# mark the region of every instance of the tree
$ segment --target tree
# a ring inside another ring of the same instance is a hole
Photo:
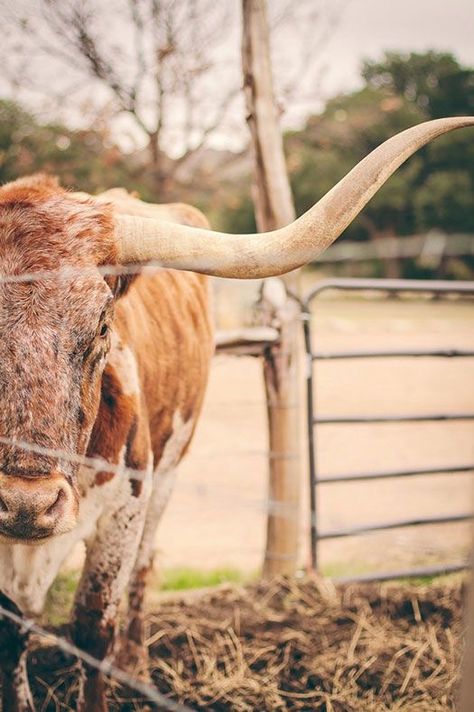
[[[20,98],[29,101],[41,92],[48,97],[48,104],[57,99],[56,111],[65,106],[67,120],[80,118],[83,112],[107,114],[115,132],[119,131],[128,143],[144,145],[146,153],[143,163],[156,190],[163,198],[172,197],[171,185],[190,158],[198,152],[219,128],[228,141],[242,141],[245,127],[239,74],[238,4],[211,0],[54,0],[0,0],[0,18],[2,22],[2,74]],[[287,102],[291,100],[303,74],[308,78],[316,56],[327,37],[325,30],[333,25],[343,0],[338,0],[328,13],[321,12],[325,0],[299,2],[297,9],[291,0],[275,0],[274,21],[278,31],[292,21],[300,27],[301,41],[293,50],[291,59],[285,49],[285,71],[279,96]],[[315,42],[314,22],[320,32]]]
[[[11,101],[0,101],[0,182],[7,182],[21,176],[39,171],[51,173],[58,176],[63,184],[77,189],[98,192],[110,186],[119,184],[132,187],[137,181],[133,170],[105,130],[89,130],[73,131],[59,124],[41,124],[34,116]]]
[[[48,86],[49,94],[71,94],[71,85],[78,94],[80,103],[86,101],[88,108],[108,106],[110,115],[124,117],[134,132],[139,132],[145,139],[148,161],[156,186],[163,189],[166,178],[200,146],[219,123],[238,91],[233,82],[209,102],[206,86],[211,65],[215,61],[209,48],[217,45],[228,14],[224,5],[205,0],[127,0],[97,2],[93,0],[37,0],[32,3],[19,2],[15,7],[3,4],[2,15],[13,46],[20,37],[26,45],[21,45],[8,61],[12,78],[23,89],[30,83],[43,84],[52,67],[57,75],[56,81]],[[180,154],[171,162],[167,156],[174,142]],[[40,61],[43,75],[39,78],[31,59]],[[198,22],[198,12],[206,16],[206,23]],[[25,54],[30,54],[30,63],[24,64]],[[85,79],[87,83],[87,101],[84,96]]]
[[[474,70],[462,67],[452,54],[431,51],[424,53],[403,54],[394,52],[387,52],[380,62],[366,61],[363,67],[362,76],[369,86],[379,89],[385,89],[414,103],[423,111],[427,118],[439,118],[449,115],[471,115],[474,111]]]

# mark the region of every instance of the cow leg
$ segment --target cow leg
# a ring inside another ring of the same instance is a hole
[[[118,620],[120,602],[134,566],[144,524],[146,503],[150,490],[146,491],[137,496],[130,494],[121,507],[109,515],[106,520],[99,523],[98,532],[88,550],[83,574],[77,591],[72,620],[72,637],[75,644],[101,662],[112,652]],[[102,673],[85,664],[82,675],[77,710],[84,712],[106,712],[105,684]]]
[[[2,712],[33,712],[34,707],[27,674],[27,650],[29,633],[16,623],[7,618],[0,615],[0,667],[2,674]],[[21,611],[7,596],[0,592],[0,606],[18,616],[22,615]]]
[[[127,621],[117,658],[117,664],[122,668],[127,668],[145,680],[149,678],[148,667],[148,651],[146,647],[145,615],[144,604],[147,580],[153,567],[153,561],[156,548],[156,529],[170,497],[176,477],[176,468],[171,468],[165,473],[156,472],[153,491],[148,505],[145,524],[136,562],[130,581],[128,592],[128,612]]]

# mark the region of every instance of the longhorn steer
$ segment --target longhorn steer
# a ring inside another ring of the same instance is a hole
[[[399,134],[374,151],[300,219],[286,228],[259,236],[232,236],[211,232],[200,212],[184,205],[153,206],[113,191],[98,198],[65,192],[52,180],[35,176],[0,188],[0,381],[0,605],[18,613],[37,614],[63,560],[78,541],[86,541],[87,555],[72,614],[71,634],[75,644],[102,660],[112,652],[120,600],[128,585],[129,605],[122,660],[139,662],[144,649],[142,611],[146,575],[151,566],[155,528],[171,491],[175,468],[190,442],[203,397],[213,345],[206,278],[185,270],[230,277],[262,277],[283,273],[312,260],[336,238],[396,168],[418,148],[449,130],[474,124],[474,118],[457,118],[432,121]],[[3,711],[33,709],[26,672],[26,633],[0,616],[0,663],[3,673]],[[76,708],[89,711],[106,710],[102,677],[87,668]],[[150,276],[119,276],[103,266],[145,262],[156,258],[169,269]],[[102,458],[115,466],[100,471],[79,465],[76,454]]]
[[[191,439],[203,398],[213,346],[206,278],[190,272],[161,271],[151,276],[102,276],[97,267],[118,262],[110,206],[67,194],[49,179],[34,177],[9,184],[0,190],[0,262],[2,272],[10,276],[74,268],[70,274],[0,284],[0,434],[38,447],[31,451],[1,443],[0,448],[0,562],[2,602],[31,616],[42,611],[45,596],[63,560],[78,541],[86,541],[87,556],[74,607],[71,632],[74,643],[98,658],[103,658],[112,646],[119,602],[129,584],[128,648],[122,658],[134,658],[143,648],[142,605],[146,575],[151,565],[155,528],[171,491],[175,468]],[[1,623],[0,660],[4,674],[3,709],[30,709],[24,654],[26,637],[6,620]],[[65,454],[82,453],[131,468],[132,473],[95,470],[42,454],[42,449],[64,450]],[[100,676],[89,670],[81,704],[86,710],[105,709]],[[194,208],[176,205],[165,209],[165,218],[205,226],[205,218]]]

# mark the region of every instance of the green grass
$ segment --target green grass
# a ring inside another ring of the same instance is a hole
[[[403,578],[395,580],[395,583],[404,586],[422,587],[423,588],[430,586],[441,586],[451,584],[456,581],[461,582],[468,581],[469,577],[469,573],[465,571],[437,574],[429,576],[423,576]]]
[[[466,572],[460,572],[444,573],[431,575],[390,579],[384,583],[399,585],[399,586],[424,587],[435,585],[440,586],[457,580],[462,581],[466,578]],[[325,577],[336,579],[340,577],[345,577],[362,575],[370,573],[377,573],[374,569],[368,569],[363,563],[353,562],[349,564],[346,562],[332,562],[322,566],[322,572]]]
[[[344,561],[336,561],[334,562],[326,563],[321,567],[323,576],[330,578],[335,578],[347,576],[355,576],[367,573],[367,569],[362,562],[353,561],[349,563]]]
[[[68,620],[68,615],[72,605],[76,588],[79,581],[80,575],[80,571],[68,571],[59,575],[56,579],[48,593],[46,604],[42,617],[44,623],[48,623],[56,626],[63,624]]]
[[[233,583],[240,584],[248,581],[251,577],[245,575],[237,569],[224,567],[210,570],[201,570],[183,567],[164,570],[161,580],[160,590],[167,591],[177,591],[216,586],[223,583]]]
[[[158,593],[162,591],[179,591],[217,586],[223,583],[241,584],[252,580],[254,576],[246,575],[237,569],[225,567],[208,570],[201,570],[183,567],[166,569],[158,576],[150,581],[150,593]],[[74,599],[74,595],[81,573],[77,571],[69,571],[61,574],[57,577],[48,594],[45,609],[41,621],[57,626],[66,622]]]

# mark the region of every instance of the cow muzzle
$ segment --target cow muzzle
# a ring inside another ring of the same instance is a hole
[[[35,477],[29,478],[0,474],[0,539],[16,540],[17,542],[36,543],[48,538],[71,530],[76,525],[78,506],[76,497],[72,487],[62,475],[53,475],[46,477]]]

